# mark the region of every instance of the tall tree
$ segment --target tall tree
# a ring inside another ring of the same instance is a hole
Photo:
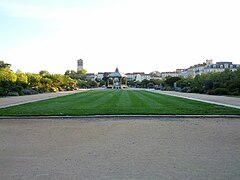
[[[0,68],[6,68],[6,67],[10,68],[11,66],[11,64],[5,63],[5,62],[1,60],[0,63]]]
[[[16,82],[17,78],[17,77],[13,71],[8,67],[4,67],[6,68],[0,68],[0,81],[3,81]]]
[[[47,71],[46,70],[42,70],[39,72],[39,76],[40,75],[45,78],[51,78],[51,74]]]
[[[28,76],[20,70],[17,70],[16,74],[17,78],[17,82],[23,85],[24,86],[26,86],[28,83]]]

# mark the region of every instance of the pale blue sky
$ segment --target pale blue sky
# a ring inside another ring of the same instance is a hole
[[[240,64],[240,27],[239,23],[240,11],[240,5],[238,0],[133,0],[40,0],[0,0],[0,59],[12,64],[12,70],[20,69],[25,72],[38,72],[41,70],[47,70],[53,73],[63,73],[68,69],[76,70],[76,61],[80,58],[84,60],[84,67],[89,72],[113,71],[117,65],[123,73],[131,72],[142,71],[148,73],[154,70],[163,71],[172,71],[178,68],[186,68],[193,64],[200,63],[208,59],[212,59],[215,61],[231,61]]]

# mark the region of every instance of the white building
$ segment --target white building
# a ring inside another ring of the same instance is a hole
[[[105,78],[103,77],[108,77],[109,74],[111,74],[111,72],[98,72],[98,74],[96,76],[97,80],[102,80]]]
[[[132,72],[134,73],[129,73],[125,74],[127,75],[127,80],[130,81],[140,81],[140,82],[146,79],[146,80],[150,80],[151,78],[150,74],[146,74],[143,72]]]
[[[204,73],[217,72],[222,72],[226,69],[230,69],[232,71],[236,71],[240,66],[240,64],[234,64],[231,62],[217,62],[216,64],[212,64],[206,65],[205,70],[204,68]]]
[[[222,72],[226,69],[230,69],[232,71],[236,71],[240,66],[239,64],[234,64],[231,62],[218,62],[215,64],[214,64],[212,59],[210,60],[206,60],[206,62],[202,64],[199,64],[192,66],[185,70],[177,72],[179,73],[179,76],[181,76],[185,78],[188,77],[194,77],[198,75],[205,74],[212,72]]]
[[[178,75],[180,74],[175,71],[171,71],[173,72],[161,72],[161,78],[164,79],[169,76],[171,77],[175,77],[180,76]]]
[[[191,67],[187,69],[187,76],[190,76],[195,77],[196,75],[200,75],[204,73],[204,71],[206,64],[196,64],[198,65],[191,66]]]
[[[86,76],[86,80],[88,80],[95,81],[96,77],[97,76],[93,73],[87,73]]]
[[[104,73],[102,72],[98,72],[97,76],[96,74],[97,78],[96,76],[97,80],[103,80],[104,76]]]

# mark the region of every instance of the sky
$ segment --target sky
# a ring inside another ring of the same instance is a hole
[[[187,68],[192,65],[204,62],[207,59],[213,59],[214,62],[221,61],[230,61],[236,64],[240,64],[240,26],[239,22],[240,12],[240,0],[125,0],[20,0],[0,0],[0,60],[12,64],[12,68],[15,72],[18,68],[24,72],[38,73],[41,70],[46,70],[52,73],[58,73],[63,74],[67,70],[77,70],[77,59],[83,59],[84,63],[84,68],[88,73],[107,72],[113,72],[117,66],[122,73],[137,72],[142,72],[149,73],[153,71],[173,71],[179,68]]]

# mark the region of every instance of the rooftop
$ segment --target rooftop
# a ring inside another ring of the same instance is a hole
[[[112,78],[117,77],[126,77],[126,75],[124,74],[119,72],[118,68],[116,68],[115,72],[113,72],[107,76],[110,77],[114,77]]]

